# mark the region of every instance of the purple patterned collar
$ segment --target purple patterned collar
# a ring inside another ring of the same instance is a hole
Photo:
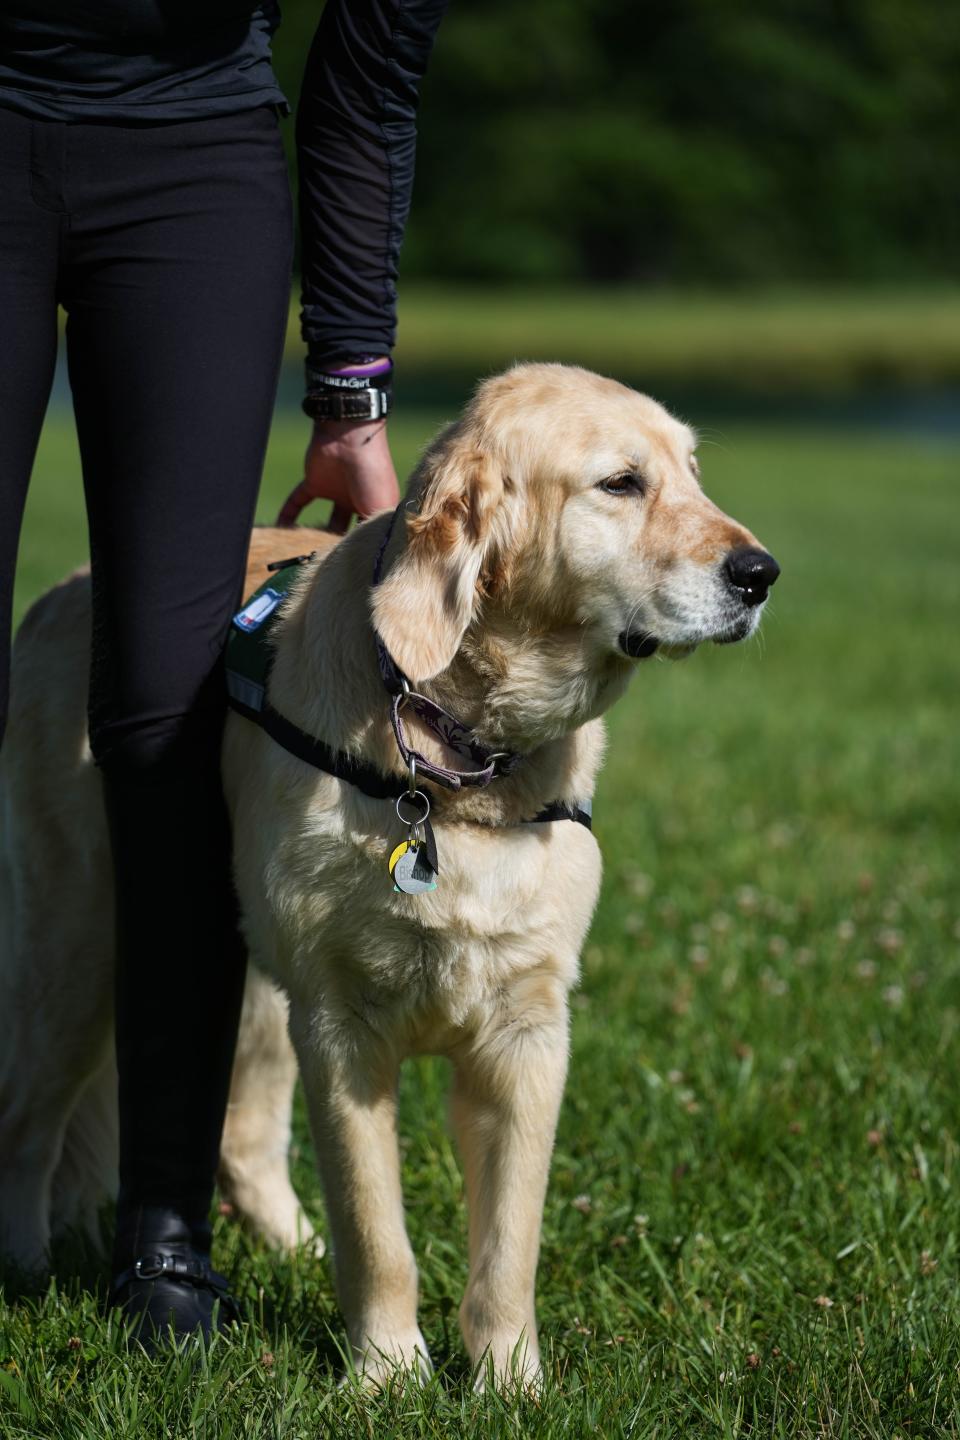
[[[429,698],[415,691],[388,651],[379,634],[374,630],[380,673],[391,698],[391,719],[399,751],[412,776],[426,777],[455,792],[466,786],[485,787],[494,779],[512,772],[523,758],[518,753],[491,751],[481,743],[474,732]],[[441,743],[475,768],[456,770],[433,763],[408,743],[402,720],[402,710],[410,708]],[[403,506],[402,502],[395,511],[378,550],[373,571],[373,586],[380,584],[384,554]]]

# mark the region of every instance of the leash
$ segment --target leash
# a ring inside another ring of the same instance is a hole
[[[435,889],[439,866],[435,837],[429,818],[433,807],[429,796],[417,787],[418,776],[424,776],[454,792],[466,786],[484,787],[498,777],[513,773],[523,756],[490,750],[456,717],[416,691],[393,660],[378,633],[374,632],[381,676],[391,698],[391,718],[398,749],[407,767],[407,777],[387,776],[362,759],[332,747],[303,730],[274,707],[269,698],[269,680],[275,653],[267,640],[284,599],[303,564],[315,558],[315,552],[269,563],[270,577],[255,590],[232,619],[226,646],[227,701],[231,709],[260,726],[276,743],[308,765],[350,784],[372,799],[393,799],[399,821],[407,827],[407,838],[392,853],[387,866],[396,889],[412,895]],[[475,768],[459,771],[433,763],[408,743],[401,716],[407,705],[443,744]],[[569,804],[559,800],[550,803],[524,824],[570,820],[592,829],[591,801]],[[379,548],[374,565],[373,585],[381,583],[383,557],[401,507],[397,508]]]

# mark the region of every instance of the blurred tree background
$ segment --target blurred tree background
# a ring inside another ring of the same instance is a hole
[[[778,0],[750,8],[732,0],[594,0],[589,6],[569,0],[452,1],[423,90],[415,202],[404,253],[404,279],[707,285],[827,281],[885,283],[956,279],[958,272],[960,169],[960,8],[934,0]],[[317,0],[286,0],[275,46],[277,69],[292,104],[296,101],[303,61],[320,9]]]

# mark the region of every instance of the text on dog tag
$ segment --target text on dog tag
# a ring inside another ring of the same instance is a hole
[[[394,865],[392,871],[396,890],[406,894],[419,894],[436,889],[436,871],[432,868],[424,844],[414,848],[407,846]]]

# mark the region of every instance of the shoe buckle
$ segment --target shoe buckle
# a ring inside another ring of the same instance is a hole
[[[136,1260],[133,1267],[134,1275],[140,1280],[153,1280],[163,1275],[167,1267],[166,1258],[159,1254],[141,1256]]]

